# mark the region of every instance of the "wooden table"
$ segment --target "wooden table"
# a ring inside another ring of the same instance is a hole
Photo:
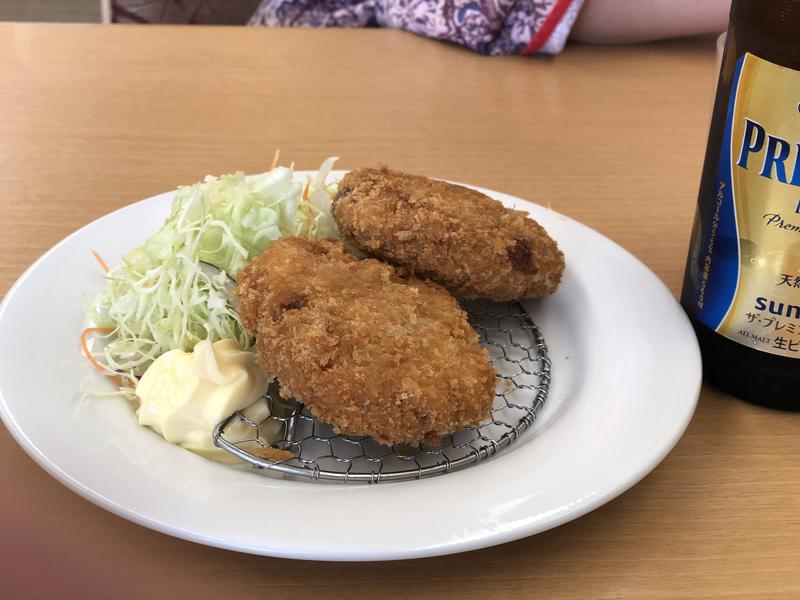
[[[635,253],[677,293],[688,243],[716,75],[713,40],[618,48],[571,46],[558,58],[487,58],[405,33],[379,30],[333,31],[0,24],[0,219],[0,290],[2,294],[34,259],[69,232],[118,207],[212,173],[263,170],[277,147],[300,168],[315,168],[326,155],[340,154],[342,168],[385,163],[398,168],[486,186],[544,203],[591,226]],[[176,597],[241,598],[509,598],[780,598],[800,597],[800,417],[749,406],[706,386],[690,430],[667,459],[639,485],[599,510],[550,532],[494,548],[453,556],[405,562],[361,564],[307,563],[243,555],[189,543],[139,527],[90,504],[57,483],[31,461],[3,429],[0,435],[0,549],[0,581],[9,598],[55,592],[57,597],[139,597],[147,591]]]

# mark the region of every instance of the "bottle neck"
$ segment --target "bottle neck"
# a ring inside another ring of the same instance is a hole
[[[731,35],[735,41],[737,56],[747,51],[780,65],[800,70],[800,0],[733,0],[731,12]]]

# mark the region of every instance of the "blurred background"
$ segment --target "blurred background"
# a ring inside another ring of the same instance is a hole
[[[75,22],[93,23],[128,22],[194,23],[215,24],[245,24],[255,10],[259,0],[0,0],[0,21]]]
[[[71,22],[101,22],[104,10],[102,0],[0,0],[0,21],[48,21]]]

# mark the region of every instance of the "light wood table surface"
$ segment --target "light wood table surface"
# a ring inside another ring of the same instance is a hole
[[[677,294],[689,238],[716,75],[712,39],[619,48],[571,46],[557,58],[484,58],[445,44],[387,30],[292,30],[3,24],[0,33],[0,294],[44,251],[80,226],[123,205],[214,173],[263,171],[276,147],[300,168],[315,168],[326,155],[338,154],[342,168],[385,163],[397,168],[489,187],[546,204],[602,232],[638,256]],[[753,407],[705,386],[694,421],[676,448],[656,470],[626,494],[583,518],[543,534],[493,548],[454,556],[388,563],[312,563],[250,556],[193,544],[139,527],[86,502],[47,476],[0,427],[0,595],[117,598],[156,596],[204,598],[602,598],[800,598],[800,417]]]

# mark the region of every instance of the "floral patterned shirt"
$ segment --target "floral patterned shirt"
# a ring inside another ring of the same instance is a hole
[[[250,21],[251,25],[273,26],[362,27],[374,26],[402,29],[428,37],[457,43],[485,55],[542,53],[555,54],[562,50],[584,0],[488,0],[480,2],[473,0],[262,0]]]
[[[112,20],[116,22],[150,23],[157,22],[182,23],[243,23],[250,14],[249,25],[262,26],[360,27],[387,27],[407,30],[424,36],[456,43],[483,54],[493,55],[504,54],[558,53],[562,50],[584,0],[392,0],[261,0],[256,11],[252,12],[259,0],[111,0]]]

